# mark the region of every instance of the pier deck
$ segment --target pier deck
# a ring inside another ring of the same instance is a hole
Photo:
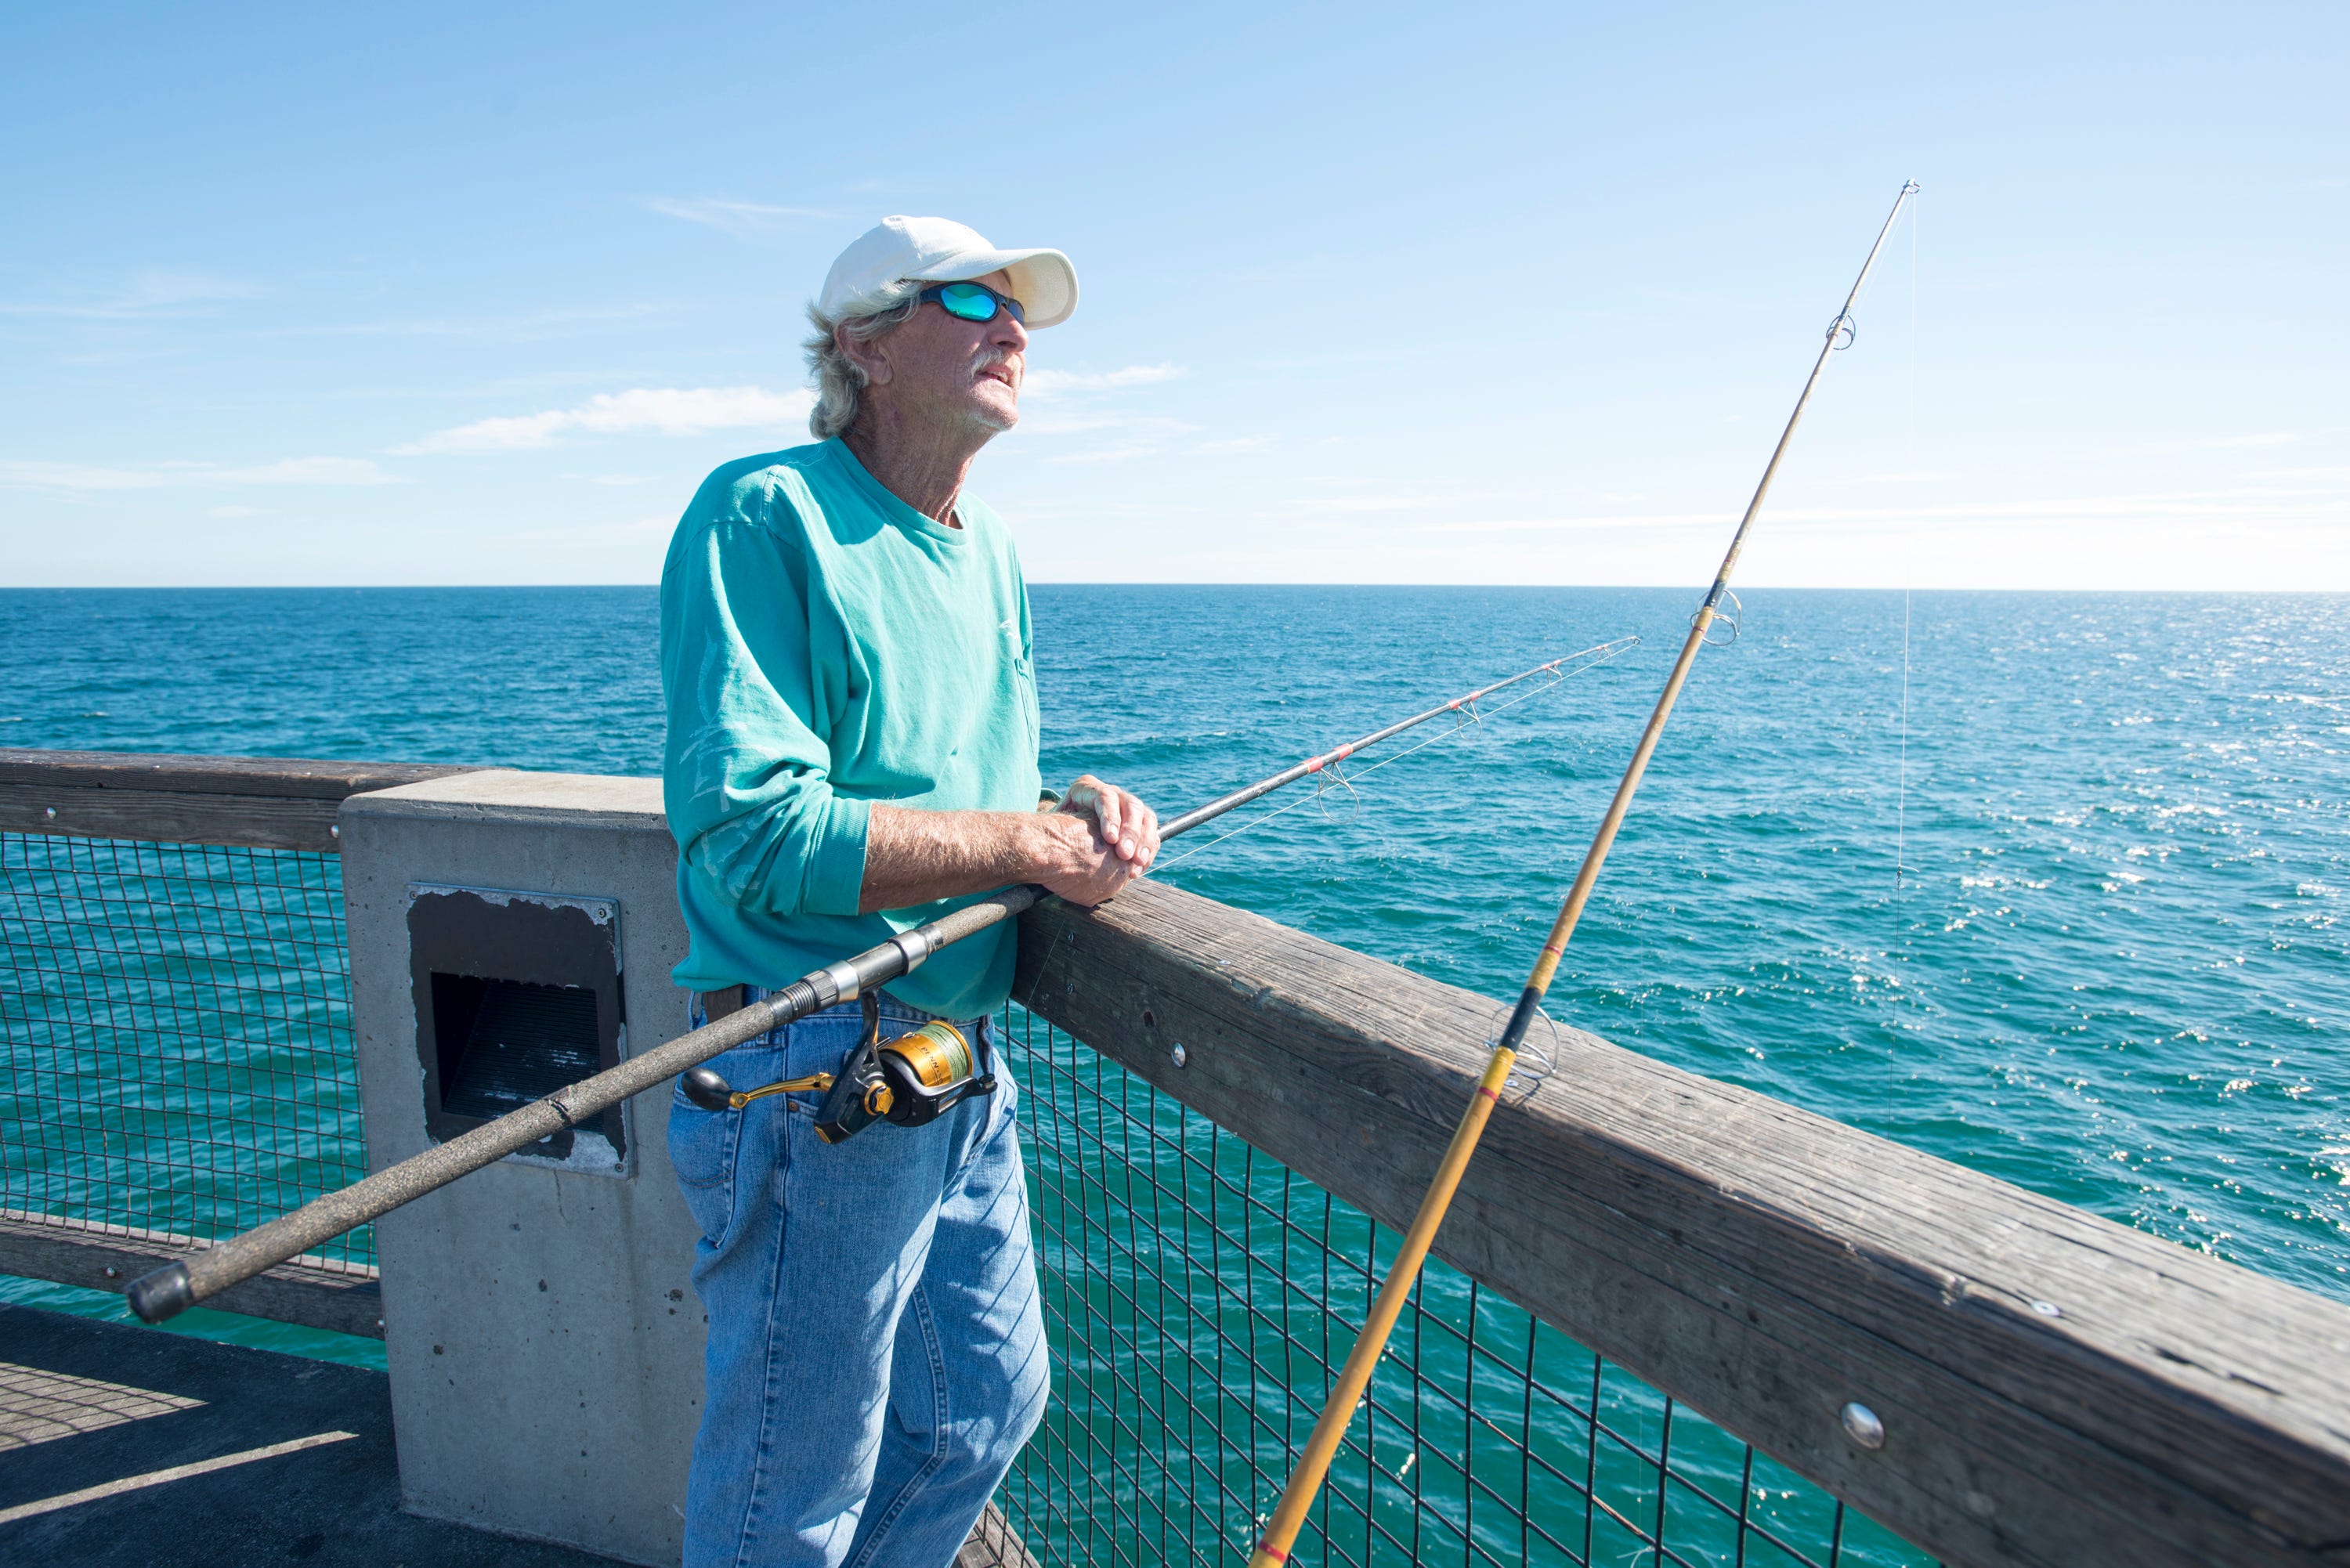
[[[614,1561],[574,1549],[517,1540],[401,1513],[387,1377],[382,1373],[0,1303],[0,1563],[88,1565],[298,1563],[395,1568],[605,1568]]]

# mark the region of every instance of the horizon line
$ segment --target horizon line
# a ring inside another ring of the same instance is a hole
[[[1436,582],[1430,583],[1285,580],[1207,581],[1041,579],[1027,582],[1027,588],[1309,589],[1549,592],[1565,591],[1704,592],[1707,581],[1623,583]],[[168,584],[44,584],[0,585],[0,594],[92,593],[369,593],[544,591],[633,589],[658,591],[657,582],[629,581],[606,583]],[[1752,584],[1738,591],[1762,593],[2059,594],[2201,597],[2248,595],[2325,597],[2350,596],[2350,587],[2025,587],[2009,585],[1819,584]]]

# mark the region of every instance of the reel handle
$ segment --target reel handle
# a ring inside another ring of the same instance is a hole
[[[751,1102],[771,1096],[806,1091],[827,1092],[832,1087],[835,1075],[824,1073],[772,1083],[749,1091],[736,1092],[713,1070],[700,1065],[681,1075],[688,1099],[698,1106],[712,1112],[740,1110]]]
[[[681,1086],[686,1096],[696,1106],[710,1112],[724,1112],[734,1108],[731,1086],[722,1075],[705,1064],[687,1070],[681,1076]]]

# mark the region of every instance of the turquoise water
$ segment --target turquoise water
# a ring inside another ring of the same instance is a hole
[[[2350,597],[1919,594],[1910,602],[1905,788],[1902,594],[1754,591],[1738,642],[1703,656],[1552,996],[1556,1015],[1698,1072],[1740,1083],[2314,1290],[2350,1293]],[[1035,593],[1048,777],[1090,768],[1179,808],[1466,685],[1628,631],[1646,639],[1633,654],[1325,798],[1168,868],[1170,880],[1497,998],[1514,992],[1663,677],[1694,590],[1043,587]],[[654,771],[660,732],[650,588],[497,590],[16,591],[0,595],[0,744],[477,763],[623,773]]]

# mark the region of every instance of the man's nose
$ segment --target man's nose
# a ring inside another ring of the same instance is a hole
[[[1024,352],[1029,337],[1024,327],[1008,310],[999,310],[990,324],[993,329],[988,339],[992,346],[1004,351]]]

